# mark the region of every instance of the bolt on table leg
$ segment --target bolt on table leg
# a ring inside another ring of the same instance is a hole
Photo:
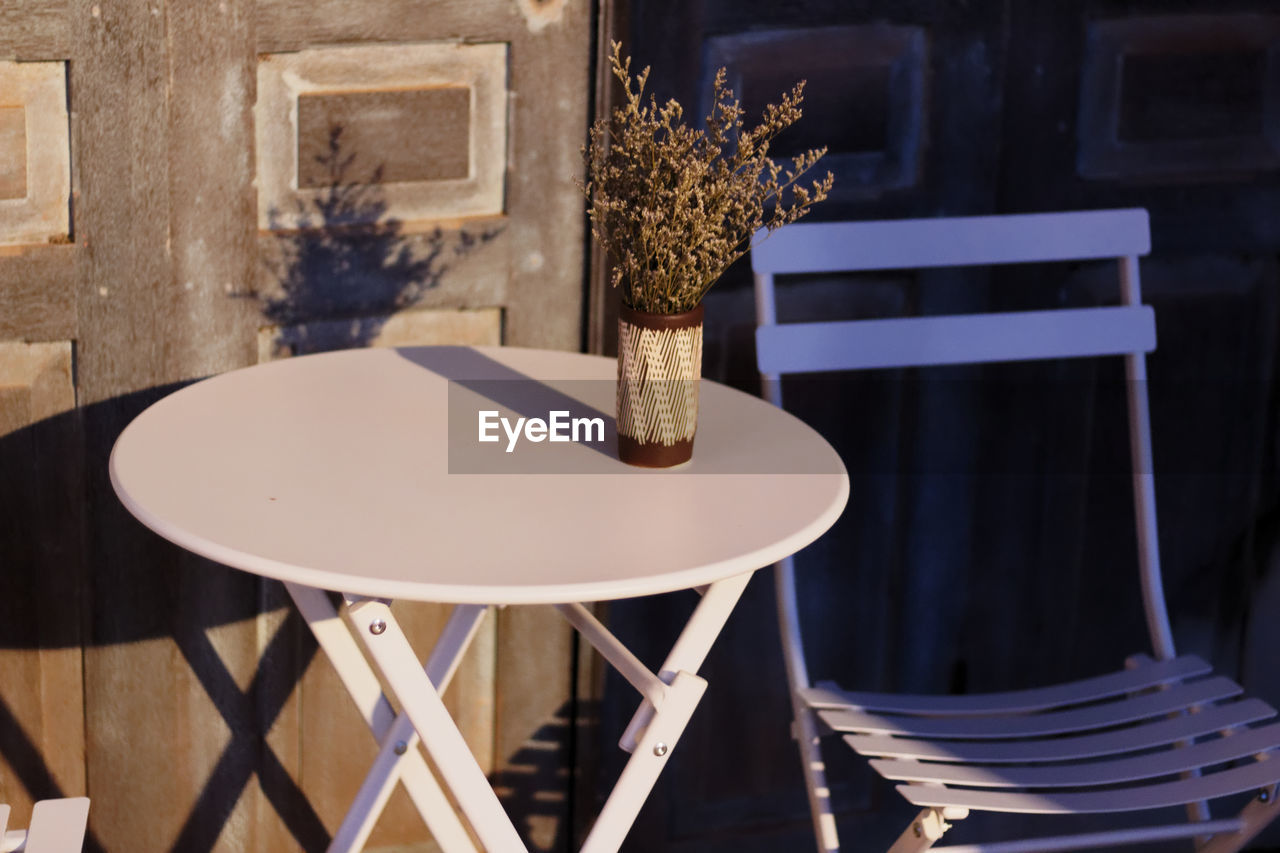
[[[386,602],[372,599],[348,600],[348,612],[357,625],[364,624],[370,629],[356,632],[417,732],[447,787],[453,794],[476,835],[489,853],[527,852],[518,834],[430,680],[424,671]],[[371,630],[378,624],[380,631]]]
[[[401,780],[436,841],[446,853],[475,853],[476,847],[420,753],[411,749],[395,763],[384,757],[388,741],[394,746],[396,734],[412,728],[406,719],[402,724],[381,692],[382,688],[341,618],[324,591],[288,582],[286,587],[348,692],[366,720],[374,735],[384,746],[370,773],[329,846],[328,853],[348,853],[362,848],[397,779]]]

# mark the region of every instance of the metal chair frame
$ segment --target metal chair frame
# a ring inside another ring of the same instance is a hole
[[[1155,349],[1155,312],[1142,303],[1138,259],[1150,251],[1148,212],[1130,209],[785,226],[752,250],[757,320],[757,359],[765,397],[782,406],[781,376],[789,373],[1121,355],[1125,365],[1140,585],[1154,658],[1136,654],[1121,671],[1069,684],[1007,693],[966,696],[918,696],[847,692],[833,685],[810,685],[790,558],[775,566],[779,621],[799,750],[819,853],[840,849],[820,745],[822,734],[838,733],[884,777],[901,782],[897,791],[922,810],[890,850],[896,853],[929,849],[997,853],[1066,850],[1194,837],[1203,852],[1237,851],[1276,817],[1280,760],[1280,729],[1275,710],[1256,699],[1238,699],[1241,688],[1195,657],[1177,657],[1163,592],[1157,531],[1145,354]],[[775,275],[1107,259],[1118,264],[1120,305],[1094,308],[808,323],[776,323]],[[982,845],[933,847],[950,825],[975,810],[1051,814],[1137,811],[1185,804],[1189,822]],[[1206,801],[1251,790],[1259,793],[1236,817],[1212,821]]]
[[[0,853],[79,853],[82,848],[87,822],[89,799],[84,797],[77,797],[38,801],[34,804],[29,828],[25,830],[6,830],[11,807],[0,803]]]

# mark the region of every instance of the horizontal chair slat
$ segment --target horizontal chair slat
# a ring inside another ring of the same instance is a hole
[[[756,332],[757,358],[760,371],[766,374],[904,367],[1100,356],[1153,351],[1156,343],[1154,313],[1148,305],[1094,308],[807,323],[789,323],[759,327]]]
[[[1216,677],[1122,700],[1072,709],[1020,716],[960,717],[939,718],[896,716],[847,710],[818,711],[819,718],[834,731],[876,734],[896,734],[914,737],[997,739],[1049,736],[1119,725],[1172,712],[1238,695],[1242,689],[1228,678]]]
[[[795,224],[780,230],[763,240],[763,232],[757,232],[751,252],[753,271],[760,273],[803,273],[842,270],[865,270],[1065,261],[1146,255],[1150,250],[1149,217],[1145,209],[1112,210],[924,219],[887,220],[846,223]]]
[[[1195,777],[1150,785],[1083,792],[1021,793],[910,784],[897,786],[897,790],[910,802],[919,807],[955,807],[997,812],[1051,814],[1120,812],[1176,806],[1250,791],[1280,782],[1280,755],[1271,753],[1271,760],[1255,760],[1243,765]]]
[[[1171,775],[1244,758],[1280,747],[1280,722],[1183,747],[1171,746],[1161,752],[1144,754],[1116,760],[1035,767],[1009,767],[962,765],[889,759],[875,759],[869,762],[882,776],[893,781],[928,782],[990,788],[1007,787],[1081,787],[1110,785]]]
[[[1183,656],[1171,660],[1154,662],[1100,676],[1042,688],[996,693],[968,695],[917,695],[843,691],[829,684],[822,684],[799,692],[809,706],[822,709],[848,709],[932,716],[971,716],[998,713],[1007,714],[1046,710],[1064,705],[1095,701],[1210,673],[1210,665],[1196,656]]]
[[[1161,746],[1272,718],[1276,715],[1276,710],[1257,698],[1205,708],[1199,712],[1107,732],[1044,740],[966,742],[925,740],[877,735],[846,735],[844,741],[861,755],[972,763],[999,763],[1045,761],[1065,761],[1106,756]]]
[[[1071,835],[1044,837],[989,843],[936,846],[929,849],[935,853],[1034,853],[1073,853],[1078,850],[1137,843],[1149,843],[1238,831],[1243,824],[1239,818],[1191,823],[1136,827]]]

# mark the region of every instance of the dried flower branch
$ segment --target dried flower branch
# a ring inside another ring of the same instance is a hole
[[[771,140],[801,117],[804,82],[798,83],[779,103],[767,106],[757,127],[744,130],[743,110],[726,83],[726,69],[719,69],[713,83],[713,106],[704,131],[692,129],[683,122],[683,108],[673,99],[660,107],[653,95],[643,98],[650,68],[632,78],[630,58],[622,59],[620,43],[612,42],[611,71],[625,85],[626,101],[593,124],[584,152],[589,180],[580,186],[589,199],[592,233],[613,260],[612,285],[623,287],[623,302],[633,309],[667,315],[693,309],[729,265],[750,249],[753,235],[764,226],[770,232],[803,216],[813,204],[826,198],[834,180],[830,172],[807,188],[797,182],[826,152],[826,148],[810,150],[792,159],[787,169],[767,157]]]

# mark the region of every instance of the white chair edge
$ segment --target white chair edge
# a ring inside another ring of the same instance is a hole
[[[0,853],[79,853],[82,849],[87,826],[89,800],[86,796],[38,801],[33,807],[30,827],[26,830],[5,831],[10,810],[9,806],[0,804]]]

